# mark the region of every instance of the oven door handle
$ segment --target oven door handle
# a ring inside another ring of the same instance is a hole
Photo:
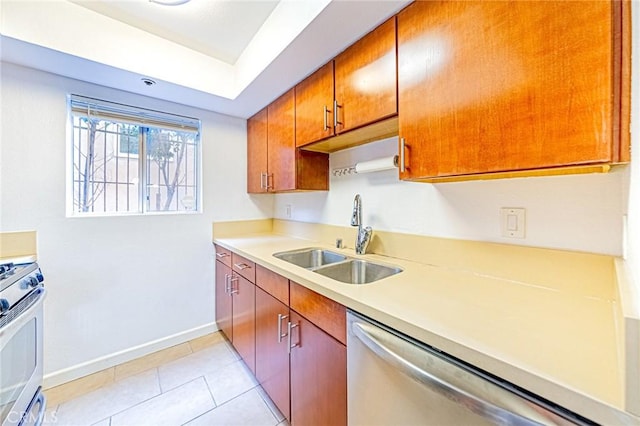
[[[38,392],[29,405],[20,424],[22,426],[41,426],[44,422],[45,417],[46,413],[46,405],[47,401],[44,393],[40,387]],[[32,411],[36,405],[39,408],[36,416]]]
[[[0,338],[4,338],[5,334],[11,329],[15,327],[20,327],[26,323],[33,316],[33,312],[41,306],[47,293],[44,287],[40,287],[32,292],[37,294],[36,298],[32,300],[26,308],[18,306],[12,309],[25,309],[17,313],[11,311],[10,309],[3,317],[0,317],[0,321],[6,316],[13,316],[7,323],[0,327]],[[1,343],[0,347],[2,347]]]

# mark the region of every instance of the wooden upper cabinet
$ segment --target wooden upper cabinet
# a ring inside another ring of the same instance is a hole
[[[333,60],[323,66],[301,82],[295,86],[295,128],[296,146],[302,146],[334,135],[334,119],[333,112],[334,90],[334,70]]]
[[[300,151],[295,144],[295,89],[291,89],[267,107],[249,119],[247,125],[248,138],[247,143],[248,193],[281,192],[303,190],[328,190],[329,178],[329,165],[328,154],[324,153]]]
[[[396,17],[394,16],[358,41],[335,58],[335,99],[337,103],[337,134],[357,128],[397,114],[396,63]]]
[[[260,193],[267,192],[267,188],[266,183],[268,171],[267,142],[267,108],[265,108],[247,120],[247,193]]]
[[[294,89],[291,89],[268,106],[268,124],[267,128],[269,177],[268,175],[268,187],[274,191],[283,191],[295,189],[295,106]]]
[[[628,83],[628,46],[623,46],[621,41],[628,37],[628,6],[627,2],[591,1],[500,2],[431,1],[413,3],[398,14],[398,71],[399,137],[405,144],[406,171],[400,174],[403,179],[413,179],[622,162],[628,161]]]

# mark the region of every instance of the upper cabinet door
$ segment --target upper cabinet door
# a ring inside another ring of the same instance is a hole
[[[621,3],[605,1],[483,2],[449,1],[417,1],[398,14],[398,52],[399,136],[405,143],[406,172],[400,174],[405,179],[459,175],[623,161],[628,154],[620,150],[620,123],[621,99],[619,77],[623,54],[620,47]]]
[[[269,169],[268,186],[271,191],[281,191],[292,190],[296,188],[296,158],[295,135],[295,106],[294,89],[292,88],[278,99],[268,106],[268,124],[267,128],[268,150],[268,163]]]
[[[334,89],[334,75],[333,60],[323,66],[297,85],[295,87],[295,134],[296,146],[302,146],[312,142],[318,141],[334,135],[333,111]]]
[[[268,170],[267,141],[267,108],[265,108],[247,120],[247,193],[262,193],[267,192],[267,187],[266,183]]]
[[[342,133],[397,114],[396,59],[396,17],[393,17],[348,48],[335,59],[335,99],[338,105],[336,133]]]

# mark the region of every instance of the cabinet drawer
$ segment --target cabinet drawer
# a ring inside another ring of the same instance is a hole
[[[256,265],[256,285],[286,305],[289,306],[289,283],[288,279],[260,265]]]
[[[340,342],[346,345],[346,308],[342,305],[330,299],[294,282],[290,280],[290,307]]]
[[[233,271],[237,273],[253,283],[255,283],[255,263],[235,253],[232,253],[232,259],[231,259]]]
[[[216,253],[216,260],[217,260],[230,267],[231,267],[231,251],[225,248],[215,244],[214,245]]]

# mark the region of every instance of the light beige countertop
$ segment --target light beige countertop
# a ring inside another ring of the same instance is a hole
[[[369,317],[588,418],[604,424],[640,424],[639,419],[624,412],[625,385],[616,300],[605,291],[602,296],[590,289],[579,295],[573,286],[544,285],[538,277],[534,283],[506,278],[450,266],[437,266],[426,263],[372,254],[363,258],[401,267],[404,272],[370,284],[362,285],[345,284],[273,257],[273,253],[308,247],[323,247],[357,258],[352,249],[336,249],[322,242],[271,233],[261,233],[234,238],[227,235],[215,238],[214,242]]]

